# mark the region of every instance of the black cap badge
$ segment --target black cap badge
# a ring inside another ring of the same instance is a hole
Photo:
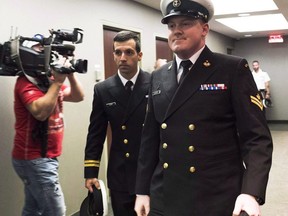
[[[181,0],[173,0],[173,7],[177,8],[178,7],[181,5]]]

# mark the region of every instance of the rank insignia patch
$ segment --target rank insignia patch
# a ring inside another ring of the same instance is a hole
[[[257,96],[256,94],[256,97],[251,95],[250,98],[252,103],[259,107],[261,110],[262,112],[263,110],[263,106],[262,102],[260,98],[260,97],[259,93]]]
[[[84,167],[100,167],[100,161],[96,160],[85,160],[84,163]]]

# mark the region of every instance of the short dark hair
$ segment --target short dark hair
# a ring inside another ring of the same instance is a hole
[[[138,54],[141,50],[140,40],[138,34],[134,32],[128,31],[121,31],[117,33],[113,40],[115,42],[124,42],[129,40],[132,39],[135,41],[136,45],[135,50],[136,48],[136,50]],[[114,46],[113,44],[113,48],[114,50]]]
[[[258,63],[259,65],[259,61],[257,60],[253,60],[252,65],[254,63]]]

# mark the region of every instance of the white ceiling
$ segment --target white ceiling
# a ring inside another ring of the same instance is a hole
[[[279,9],[269,10],[264,10],[255,12],[247,11],[242,12],[249,12],[250,16],[263,15],[269,15],[282,14],[285,24],[284,28],[276,27],[279,21],[275,21],[275,25],[272,24],[271,28],[275,30],[270,30],[260,31],[256,29],[261,23],[263,27],[263,22],[258,24],[256,20],[255,27],[255,31],[253,26],[249,28],[252,29],[245,32],[239,32],[228,27],[220,22],[216,21],[216,19],[225,18],[234,18],[238,17],[238,13],[232,12],[229,14],[225,14],[220,15],[216,14],[209,23],[212,30],[217,32],[235,39],[239,39],[247,37],[244,35],[250,35],[250,37],[268,37],[273,34],[288,35],[288,0],[273,0],[276,5]],[[134,0],[134,1],[155,9],[160,11],[160,0]],[[240,6],[245,6],[243,0],[229,0],[229,3],[233,2],[231,9],[235,9]],[[215,8],[215,12],[223,10],[223,8]],[[256,3],[261,4],[261,0],[256,0]],[[252,5],[250,0],[248,9]],[[226,3],[223,7],[229,6]],[[214,0],[215,2],[218,1],[218,2],[221,0]],[[247,25],[248,28],[249,21],[248,20]],[[237,2],[239,4],[237,7]],[[225,1],[223,0],[223,4]],[[260,7],[261,5],[259,5],[259,9]],[[265,22],[264,25],[265,27]]]

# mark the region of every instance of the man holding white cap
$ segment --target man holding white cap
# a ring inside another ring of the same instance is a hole
[[[237,216],[244,212],[251,216],[260,216],[260,205],[264,204],[269,172],[271,166],[273,145],[271,135],[265,119],[261,99],[246,60],[240,57],[230,56],[212,52],[206,45],[205,39],[209,31],[208,21],[213,17],[214,9],[211,0],[161,0],[160,6],[163,16],[162,23],[167,24],[169,32],[168,41],[170,47],[175,54],[175,59],[152,73],[151,86],[145,123],[144,125],[138,164],[136,190],[137,196],[135,207],[138,216],[208,216]]]

